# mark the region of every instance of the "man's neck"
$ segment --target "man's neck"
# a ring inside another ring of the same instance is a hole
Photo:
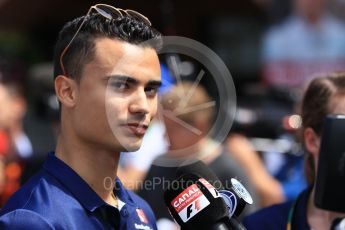
[[[101,149],[91,145],[86,145],[81,141],[71,140],[67,137],[60,135],[55,152],[57,157],[68,165],[106,202],[110,204],[114,204],[114,199],[112,196],[112,192],[116,175],[119,158],[121,154]]]

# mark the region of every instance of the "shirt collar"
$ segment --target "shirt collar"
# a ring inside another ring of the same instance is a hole
[[[115,188],[114,192],[119,199],[123,202],[130,205],[131,206],[136,207],[136,206],[130,194],[127,189],[126,190],[119,178],[116,178],[115,183]]]
[[[88,210],[92,212],[98,208],[104,205],[109,205],[101,199],[98,195],[78,174],[64,162],[56,157],[54,152],[50,152],[43,166],[46,171],[54,177],[71,192],[76,199]],[[124,187],[118,177],[115,181],[115,189],[114,191],[121,201],[131,206],[135,206],[133,200],[128,192]]]

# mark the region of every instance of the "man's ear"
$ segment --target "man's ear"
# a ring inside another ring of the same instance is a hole
[[[305,146],[308,151],[309,152],[313,155],[315,156],[313,157],[318,157],[320,148],[320,138],[315,132],[313,129],[308,127],[304,131],[304,136]]]
[[[56,95],[61,103],[62,104],[67,107],[72,107],[75,105],[77,97],[77,86],[75,80],[74,80],[63,75],[60,75],[55,78],[55,89]]]

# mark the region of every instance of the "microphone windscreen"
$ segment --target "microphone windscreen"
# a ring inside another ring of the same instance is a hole
[[[190,164],[186,164],[179,167],[176,171],[176,176],[179,177],[185,174],[194,174],[205,179],[210,183],[217,189],[219,190],[224,188],[221,182],[214,172],[204,163],[202,161],[198,160]]]
[[[193,174],[185,174],[170,184],[169,188],[165,191],[164,196],[165,203],[170,213],[183,230],[192,229],[211,229],[217,223],[227,221],[229,214],[227,207],[225,203],[219,194],[215,193],[215,188],[211,189],[213,186],[206,181],[205,179]]]

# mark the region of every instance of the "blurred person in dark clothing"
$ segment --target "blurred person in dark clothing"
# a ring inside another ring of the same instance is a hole
[[[272,206],[259,211],[245,218],[244,223],[248,230],[254,229],[271,230],[287,229],[310,230],[321,230],[330,229],[333,221],[337,218],[345,218],[345,213],[339,213],[323,210],[316,207],[314,203],[315,185],[315,177],[317,170],[321,139],[321,135],[326,115],[331,114],[345,114],[345,72],[340,73],[333,73],[323,76],[317,77],[311,81],[304,95],[302,102],[301,114],[303,123],[302,128],[302,139],[306,153],[305,163],[306,167],[305,170],[309,187],[299,195],[295,201],[290,201],[285,203]]]
[[[164,189],[167,189],[167,183],[172,182],[176,177],[175,173],[178,166],[194,159],[199,159],[206,163],[209,167],[217,176],[224,187],[230,186],[230,178],[238,178],[249,190],[254,197],[252,186],[248,182],[246,174],[222,145],[211,138],[208,134],[212,126],[213,117],[215,112],[214,104],[204,88],[201,86],[194,87],[192,82],[184,81],[173,86],[165,92],[160,100],[161,104],[163,119],[166,129],[167,142],[169,143],[169,147],[168,152],[160,156],[155,159],[144,180],[138,187],[138,194],[146,200],[152,207],[158,221],[158,229],[167,229],[172,223],[168,224],[168,220],[172,221],[172,217],[169,214],[163,200]],[[245,211],[247,213],[253,210],[254,206]]]

